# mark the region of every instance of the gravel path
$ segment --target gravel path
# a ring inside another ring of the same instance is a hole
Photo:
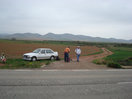
[[[72,61],[67,63],[62,60],[63,61],[58,61],[54,62],[49,65],[43,66],[42,69],[109,69],[107,66],[103,65],[97,65],[91,62],[95,59],[97,59],[105,57],[109,55],[114,54],[112,52],[105,48],[102,48],[103,52],[103,53],[95,55],[85,56],[81,56],[80,58],[80,62],[78,62],[77,63],[76,58],[72,59]]]

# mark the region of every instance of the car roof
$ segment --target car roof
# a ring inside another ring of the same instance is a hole
[[[49,48],[37,48],[39,49],[43,50],[41,49],[46,50],[53,50]]]

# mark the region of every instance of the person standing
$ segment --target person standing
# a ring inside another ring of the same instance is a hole
[[[75,49],[75,51],[77,58],[77,62],[79,62],[79,59],[81,52],[80,46],[76,46],[78,47]]]
[[[4,53],[2,53],[0,58],[1,58],[2,63],[6,63],[6,57]]]
[[[65,62],[69,62],[69,58],[70,48],[69,45],[66,49],[65,47],[64,54],[64,60]]]

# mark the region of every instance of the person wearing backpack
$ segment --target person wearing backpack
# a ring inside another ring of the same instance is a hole
[[[76,46],[78,47],[75,49],[75,51],[77,58],[77,62],[79,62],[79,59],[81,52],[80,46]]]

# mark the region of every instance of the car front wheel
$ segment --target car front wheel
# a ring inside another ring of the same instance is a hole
[[[37,61],[37,58],[36,57],[32,57],[31,61]]]
[[[51,55],[50,60],[55,60],[55,58],[56,57],[52,56]]]

